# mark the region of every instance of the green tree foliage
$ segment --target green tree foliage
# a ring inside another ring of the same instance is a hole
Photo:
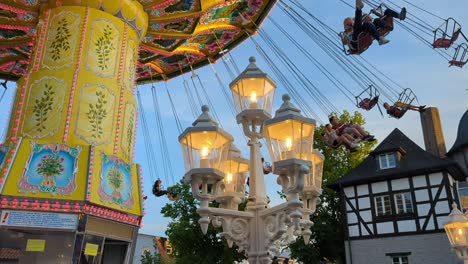
[[[158,249],[156,245],[154,245],[155,251],[154,255],[153,253],[152,255],[150,251],[144,251],[144,254],[141,255],[141,260],[140,258],[141,264],[173,264],[175,263],[171,257],[167,256],[165,257],[158,253]]]
[[[357,152],[351,153],[343,147],[337,149],[333,149],[326,146],[321,139],[324,128],[319,126],[315,132],[314,147],[323,153],[325,157],[322,188],[323,192],[320,198],[322,203],[317,206],[317,210],[312,219],[314,225],[311,229],[313,233],[309,244],[305,245],[301,236],[290,247],[292,257],[304,263],[321,263],[318,261],[328,261],[332,263],[345,263],[344,236],[345,238],[344,221],[342,211],[342,204],[338,194],[326,186],[341,177],[360,164],[363,160],[371,151],[376,142],[362,142]],[[357,112],[353,115],[346,111],[339,117],[341,123],[347,123],[351,122],[355,124],[364,125],[365,121],[361,114]]]
[[[236,260],[240,260],[244,258],[244,254],[238,252],[235,245],[231,248],[228,247],[226,241],[219,236],[220,228],[215,228],[210,224],[208,230],[207,235],[203,235],[198,222],[200,216],[195,212],[199,202],[193,198],[189,185],[184,184],[182,179],[177,185],[168,188],[168,192],[180,194],[180,199],[164,206],[161,211],[164,217],[170,217],[173,221],[170,223],[166,232],[173,249],[173,255],[176,264],[217,264],[232,263]],[[217,206],[214,202],[211,206]]]

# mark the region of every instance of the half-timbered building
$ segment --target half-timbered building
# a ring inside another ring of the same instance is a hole
[[[345,243],[348,264],[451,264],[460,263],[452,252],[443,227],[450,212],[452,202],[458,202],[456,181],[464,180],[465,175],[455,161],[436,156],[422,149],[399,130],[395,129],[388,137],[383,140],[365,160],[352,171],[329,186],[341,194],[342,202],[342,209],[345,213],[347,237]]]

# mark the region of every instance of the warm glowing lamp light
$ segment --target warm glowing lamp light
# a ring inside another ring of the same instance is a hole
[[[200,168],[208,168],[210,167],[209,158],[210,151],[208,147],[204,146],[200,151],[200,157],[201,155],[200,164]]]
[[[201,153],[200,153],[202,157],[203,158],[207,158],[209,154],[209,150],[208,147],[204,147],[201,149]]]
[[[226,176],[226,180],[229,185],[232,181],[233,176],[232,173],[228,172]]]
[[[289,138],[286,138],[285,143],[287,150],[291,150],[292,144],[292,142],[291,138],[287,137]]]
[[[193,126],[186,129],[179,137],[179,141],[181,146],[184,159],[184,164],[187,172],[193,169],[199,168],[200,169],[216,169],[222,172],[223,168],[220,167],[224,162],[227,157],[227,153],[230,145],[233,139],[229,134],[222,129],[218,127],[216,122],[212,119],[207,106],[202,106],[202,113],[193,124]]]
[[[315,126],[315,120],[303,116],[300,110],[291,103],[289,95],[282,95],[283,104],[276,112],[274,118],[268,120],[264,122],[266,133],[265,137],[267,140],[270,154],[273,162],[295,159],[308,161],[307,156],[312,151],[313,143],[313,138]]]
[[[237,114],[239,114],[245,110],[256,110],[259,112],[263,111],[270,115],[273,102],[273,98],[276,85],[274,81],[265,73],[257,67],[255,58],[252,56],[249,60],[249,65],[239,76],[230,83],[230,89],[232,93]]]
[[[444,224],[444,228],[447,235],[450,243],[452,247],[456,253],[459,259],[464,260],[464,263],[468,263],[468,255],[466,254],[468,247],[468,239],[467,235],[468,227],[468,219],[464,215],[457,207],[456,203],[453,203],[453,208],[447,220],[449,220]]]
[[[250,97],[250,108],[252,109],[256,109],[258,108],[258,104],[257,95],[255,91],[252,91]]]

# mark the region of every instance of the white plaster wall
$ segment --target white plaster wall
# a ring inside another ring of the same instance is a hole
[[[440,216],[436,218],[438,219],[437,220],[439,228],[442,228],[444,224],[446,224],[448,221],[448,216]]]
[[[434,230],[435,228],[433,216],[431,216],[429,220],[428,224],[425,230]],[[419,218],[421,228],[423,228],[424,223],[426,220],[426,218],[421,218],[420,220]]]
[[[376,224],[377,228],[377,233],[379,234],[383,234],[394,233],[395,231],[394,232],[393,222],[381,222],[383,223],[378,223]]]
[[[408,189],[410,188],[409,183],[409,179],[407,178],[403,178],[401,179],[392,180],[391,182],[392,186],[392,190],[397,190]]]
[[[463,262],[457,259],[455,252],[452,251],[447,237],[443,231],[439,233],[401,236],[382,238],[345,241],[345,246],[347,259],[345,263],[362,264],[391,264],[391,258],[385,255],[389,253],[406,252],[411,252],[409,259],[409,264],[462,264]]]
[[[359,236],[359,228],[356,224],[356,226],[351,226],[347,227],[349,228],[349,235],[350,237],[354,237]]]
[[[364,198],[359,198],[358,201],[359,209],[365,209],[370,208],[370,201],[369,197],[362,197]]]
[[[437,185],[441,184],[442,180],[443,177],[442,172],[437,172],[439,173],[435,173],[429,174],[429,180],[431,185]]]
[[[369,193],[369,189],[367,184],[362,184],[364,185],[358,185],[357,188],[357,195],[359,196],[364,195],[368,195]]]
[[[429,203],[425,203],[423,204],[419,204],[417,205],[418,211],[419,216],[426,216],[429,212],[430,208],[430,204]]]
[[[431,200],[429,198],[428,190],[417,190],[415,191],[416,201],[419,202],[427,201]]]
[[[357,217],[355,213],[347,213],[347,217],[348,223],[349,224],[357,223]]]
[[[449,205],[447,201],[441,201],[436,203],[435,210],[436,214],[441,214],[450,213],[450,209]]]
[[[360,211],[360,215],[364,222],[372,222],[372,215],[371,210],[367,210],[365,211]]]
[[[388,192],[388,185],[386,181],[381,181],[383,182],[378,182],[372,183],[372,190],[374,194],[384,192]]]
[[[442,199],[447,198],[447,193],[444,186],[443,188],[442,186],[442,190],[441,193],[439,197],[439,199]],[[436,195],[439,188],[431,188],[432,193],[432,197],[435,198]]]
[[[355,199],[351,199],[349,200],[351,204],[355,207],[356,207],[356,204]],[[346,202],[346,207],[347,211],[348,211],[352,210],[351,206]]]
[[[365,229],[364,224],[361,223],[360,226],[361,224],[361,232],[363,236],[370,235],[366,228]]]
[[[426,187],[427,185],[426,179],[424,175],[423,176],[419,176],[413,177],[413,185],[415,188],[418,187]]]
[[[399,233],[400,232],[409,232],[416,231],[416,222],[413,220],[406,220],[404,221],[398,221],[397,224]]]
[[[345,194],[348,198],[351,198],[355,196],[354,187],[347,187],[343,189]]]

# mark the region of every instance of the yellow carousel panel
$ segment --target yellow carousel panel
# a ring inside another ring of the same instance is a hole
[[[136,109],[135,105],[131,103],[127,103],[125,107],[124,117],[123,121],[121,147],[122,152],[123,156],[126,160],[131,160],[132,156],[132,152],[134,141],[135,123],[136,113]]]
[[[113,141],[114,121],[114,112],[116,108],[116,99],[114,93],[106,87],[100,84],[85,84],[82,88],[78,109],[78,114],[76,118],[76,135],[92,145],[98,145],[107,144]]]
[[[61,124],[61,119],[64,102],[67,83],[63,80],[58,79],[54,77],[43,77],[32,84],[29,90],[28,102],[26,106],[22,130],[24,134],[32,138],[43,138],[43,137],[56,134]]]
[[[71,200],[84,200],[86,181],[86,173],[88,165],[88,157],[89,149],[85,146],[77,146],[73,147],[65,144],[41,143],[24,139],[21,144],[13,160],[14,165],[8,174],[2,194],[7,195],[28,197],[35,198],[55,198]]]
[[[124,74],[123,78],[123,82],[124,86],[127,90],[132,91],[135,83],[135,74],[137,62],[137,58],[138,42],[133,38],[128,38],[127,47],[125,55]]]
[[[116,67],[119,53],[120,41],[120,27],[113,22],[107,19],[95,19],[91,22],[88,46],[86,52],[88,55],[86,61],[86,68],[101,77],[113,78],[115,75]]]
[[[57,14],[50,19],[50,22],[48,27],[46,43],[47,48],[42,62],[43,66],[50,69],[58,69],[62,67],[71,67],[73,62],[79,34],[73,34],[80,26],[81,17],[77,13],[73,13],[68,11],[64,11]]]
[[[127,163],[123,160],[115,156],[107,155],[95,148],[93,166],[91,184],[91,192],[89,195],[90,202],[99,205],[137,215],[141,215],[140,197],[140,193],[137,170],[135,164]]]

